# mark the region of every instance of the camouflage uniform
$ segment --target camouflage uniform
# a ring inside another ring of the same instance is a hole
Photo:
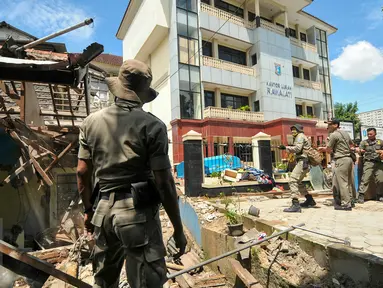
[[[353,188],[353,162],[350,156],[350,145],[353,143],[348,133],[343,131],[338,130],[330,134],[329,141],[327,146],[333,150],[334,155],[335,167],[333,175],[333,191],[335,200],[337,205],[341,205],[345,207],[351,207],[351,203]]]
[[[92,220],[96,244],[93,254],[93,266],[95,281],[94,287],[118,287],[120,272],[126,259],[126,270],[129,284],[131,288],[161,287],[167,281],[165,259],[166,251],[162,238],[161,226],[159,216],[159,206],[155,204],[138,209],[134,207],[131,191],[131,184],[146,181],[154,178],[152,171],[163,170],[171,168],[168,156],[168,145],[167,130],[165,124],[149,113],[143,111],[135,93],[130,91],[132,101],[117,98],[115,105],[89,115],[84,121],[80,131],[79,144],[80,142],[79,159],[92,159],[95,176],[99,181],[101,196]],[[132,67],[136,70],[140,71],[140,67]]]
[[[376,188],[376,192],[377,196],[383,196],[383,164],[379,154],[375,151],[383,149],[383,141],[377,138],[374,142],[368,139],[360,142],[360,148],[366,151],[363,156],[363,174],[360,186],[359,194],[364,196],[364,195],[368,188],[371,183],[375,180]]]

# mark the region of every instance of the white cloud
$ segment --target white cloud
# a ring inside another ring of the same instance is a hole
[[[356,43],[345,47],[339,57],[331,62],[332,74],[341,78],[341,79],[355,81],[364,82],[369,81],[374,79],[383,73],[383,55],[382,51],[366,41],[360,41]]]
[[[62,0],[2,0],[2,7],[0,10],[0,19],[3,19],[10,24],[38,37],[42,37],[52,33],[74,25],[79,23],[90,17],[86,11],[73,4],[68,1]],[[89,40],[95,31],[89,26],[85,26],[64,35],[68,39],[75,40],[80,37],[81,40]]]

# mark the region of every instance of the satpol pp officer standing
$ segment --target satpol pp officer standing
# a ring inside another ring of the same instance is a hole
[[[359,152],[363,157],[363,173],[361,182],[359,190],[358,203],[363,204],[364,202],[364,196],[368,189],[369,185],[376,185],[376,193],[377,199],[383,197],[383,163],[381,159],[381,152],[383,149],[383,140],[379,139],[376,139],[376,128],[368,128],[367,131],[368,139],[361,141],[359,148]]]
[[[306,176],[309,171],[309,164],[307,156],[304,152],[305,149],[309,149],[311,146],[311,142],[308,137],[304,134],[303,130],[303,126],[299,124],[294,124],[290,129],[292,133],[294,141],[292,146],[288,146],[286,147],[282,145],[279,148],[283,150],[286,149],[288,153],[295,153],[296,164],[290,176],[289,184],[291,192],[292,203],[291,207],[284,209],[284,212],[301,212],[301,207],[307,208],[316,206],[316,203],[313,198],[308,192],[306,187],[303,182],[303,180]],[[305,195],[306,201],[300,204],[298,198],[300,194]]]
[[[90,233],[94,229],[96,243],[93,261],[95,283],[93,287],[102,288],[118,287],[120,273],[125,260],[126,269],[129,285],[133,288],[160,288],[167,281],[165,260],[166,250],[164,246],[159,215],[159,203],[161,202],[174,227],[174,239],[181,255],[185,250],[186,242],[181,221],[176,191],[168,155],[168,145],[167,128],[162,121],[142,109],[142,105],[155,99],[157,94],[150,86],[152,79],[151,69],[145,64],[135,60],[126,60],[121,67],[117,78],[106,78],[109,89],[116,98],[115,104],[90,115],[84,121],[80,131],[77,176],[78,174],[78,186],[85,208],[85,225]],[[100,200],[94,213],[92,209],[91,196],[91,180],[93,171],[99,180]]]

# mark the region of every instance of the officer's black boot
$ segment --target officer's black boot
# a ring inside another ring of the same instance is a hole
[[[316,203],[313,198],[312,195],[309,194],[305,195],[306,200],[304,201],[306,202],[304,202],[299,205],[303,208],[308,208],[316,206]]]
[[[360,204],[364,204],[364,194],[360,193],[359,192],[358,199],[358,203]]]
[[[283,212],[295,213],[300,212],[301,212],[301,207],[300,207],[298,199],[294,198],[293,200],[292,198],[292,203],[291,207],[284,209]]]

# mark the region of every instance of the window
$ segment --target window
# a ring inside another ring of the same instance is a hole
[[[210,0],[201,0],[201,2],[206,4],[210,5]]]
[[[310,80],[310,70],[306,69],[303,69],[303,78],[306,80]]]
[[[179,62],[181,63],[199,66],[198,45],[198,40],[184,38],[186,37],[179,36]]]
[[[299,67],[297,66],[293,66],[293,77],[298,78],[300,78]]]
[[[252,62],[252,66],[256,65],[257,63],[257,54],[256,53],[252,55],[251,58]]]
[[[260,104],[259,100],[258,100],[254,102],[254,112],[260,112]]]
[[[202,51],[204,56],[206,56],[213,57],[213,53],[212,49],[213,51],[212,43],[207,41],[202,41],[203,48]]]
[[[195,105],[198,101],[199,95],[199,93],[195,93],[183,91],[180,91],[180,96],[181,114],[181,118],[184,119],[192,119],[194,118],[195,110]]]
[[[215,105],[215,93],[211,91],[204,91],[204,97],[205,103],[205,107],[209,107],[210,106],[214,107]]]
[[[248,97],[232,95],[228,94],[221,94],[221,102],[222,108],[226,108],[230,107],[234,109],[238,109],[243,106],[248,106],[249,104],[249,99]]]
[[[313,112],[313,107],[311,106],[307,106],[306,108],[307,112],[307,115],[313,116],[314,115]]]
[[[304,42],[307,42],[307,35],[306,34],[301,32],[300,35],[300,40]]]
[[[180,8],[190,11],[195,12],[197,12],[197,0],[177,0],[177,7]]]
[[[230,48],[223,46],[219,45],[218,48],[219,55],[219,59],[242,65],[246,65],[246,52],[244,52]]]
[[[251,23],[252,22],[255,20],[256,16],[254,13],[250,12],[248,12],[248,19]]]
[[[290,37],[297,38],[296,30],[291,28],[289,28],[289,33]]]
[[[303,106],[301,105],[296,104],[296,115],[299,116],[303,115]]]
[[[244,10],[239,7],[235,6],[221,0],[214,0],[215,7],[230,13],[239,17],[244,18]]]

